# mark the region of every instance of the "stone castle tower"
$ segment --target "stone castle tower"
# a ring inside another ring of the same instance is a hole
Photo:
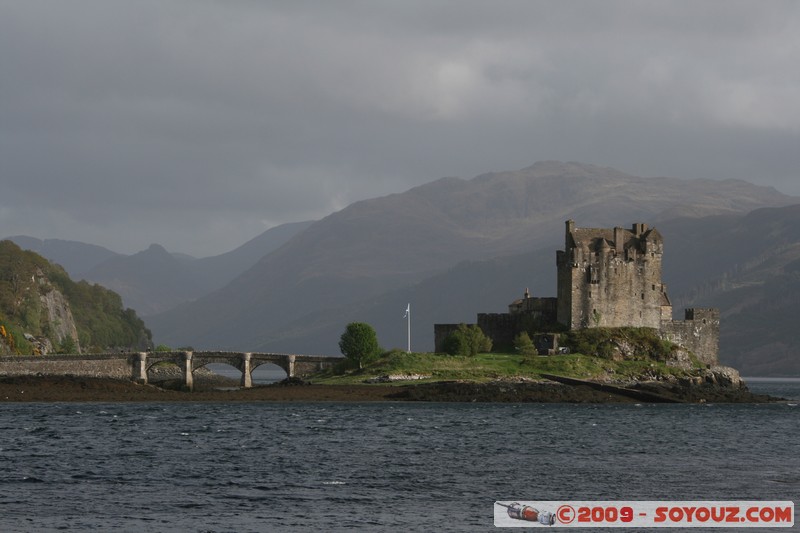
[[[566,224],[565,249],[557,251],[557,298],[532,297],[527,289],[523,298],[510,303],[508,313],[479,313],[476,323],[497,347],[508,347],[519,332],[534,330],[541,332],[540,337],[547,341],[539,349],[542,354],[551,353],[557,346],[557,335],[545,333],[563,327],[571,330],[598,327],[644,327],[656,329],[661,337],[693,352],[699,361],[708,365],[718,365],[720,312],[714,308],[687,308],[683,320],[672,320],[672,307],[662,280],[663,237],[657,230],[641,223],[633,224],[630,230],[617,227],[611,229],[577,228],[571,219]],[[445,338],[457,328],[458,324],[434,324],[436,351],[440,351]]]
[[[568,220],[566,224],[565,249],[557,252],[558,294],[557,321],[571,329],[594,327],[648,327],[659,329],[663,321],[671,319],[672,309],[662,278],[663,239],[660,233],[644,224],[634,224],[629,231],[618,226],[612,229],[576,228],[574,221]]]

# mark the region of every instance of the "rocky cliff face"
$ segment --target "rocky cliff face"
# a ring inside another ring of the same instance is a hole
[[[70,339],[74,345],[76,353],[80,353],[80,347],[77,329],[69,303],[60,291],[49,285],[45,278],[41,278],[40,284],[47,290],[40,296],[41,308],[41,320],[47,324],[45,330],[50,334],[45,337],[33,341],[42,354],[52,350],[52,346],[61,346],[65,340]],[[50,341],[48,346],[46,339]]]
[[[0,336],[0,353],[10,354],[23,353],[48,354],[62,348],[74,353],[80,353],[79,333],[69,301],[53,278],[64,272],[32,253],[25,253],[5,240],[0,248],[0,295],[0,322],[3,326]]]
[[[78,330],[71,307],[67,299],[58,287],[54,285],[41,268],[36,268],[31,272],[24,275],[16,274],[19,313],[25,320],[6,320],[7,324],[0,333],[0,354],[15,354],[23,338],[33,347],[33,352],[42,355],[55,352],[62,347],[73,353],[81,353]]]

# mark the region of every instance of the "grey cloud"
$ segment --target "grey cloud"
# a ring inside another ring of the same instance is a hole
[[[470,177],[485,171],[520,168],[542,159],[580,160],[643,175],[748,179],[799,195],[797,144],[800,136],[800,76],[795,65],[800,49],[800,9],[795,2],[699,2],[690,4],[634,1],[586,2],[272,2],[34,0],[0,2],[0,178],[0,226],[5,232],[91,241],[130,253],[152,242],[199,255],[223,252],[277,223],[320,217],[359,199],[395,192],[448,174]]]

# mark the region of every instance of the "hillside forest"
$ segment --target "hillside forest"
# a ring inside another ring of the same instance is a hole
[[[95,353],[121,349],[138,349],[152,345],[151,334],[134,310],[123,308],[122,301],[118,294],[99,285],[72,281],[63,268],[30,251],[24,251],[11,241],[0,241],[0,354],[83,353]]]

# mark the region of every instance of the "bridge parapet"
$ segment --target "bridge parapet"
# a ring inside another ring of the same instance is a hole
[[[59,355],[27,356],[0,356],[0,376],[12,376],[67,375],[84,377],[122,379],[131,379],[134,375],[132,353],[106,353],[104,354]]]

